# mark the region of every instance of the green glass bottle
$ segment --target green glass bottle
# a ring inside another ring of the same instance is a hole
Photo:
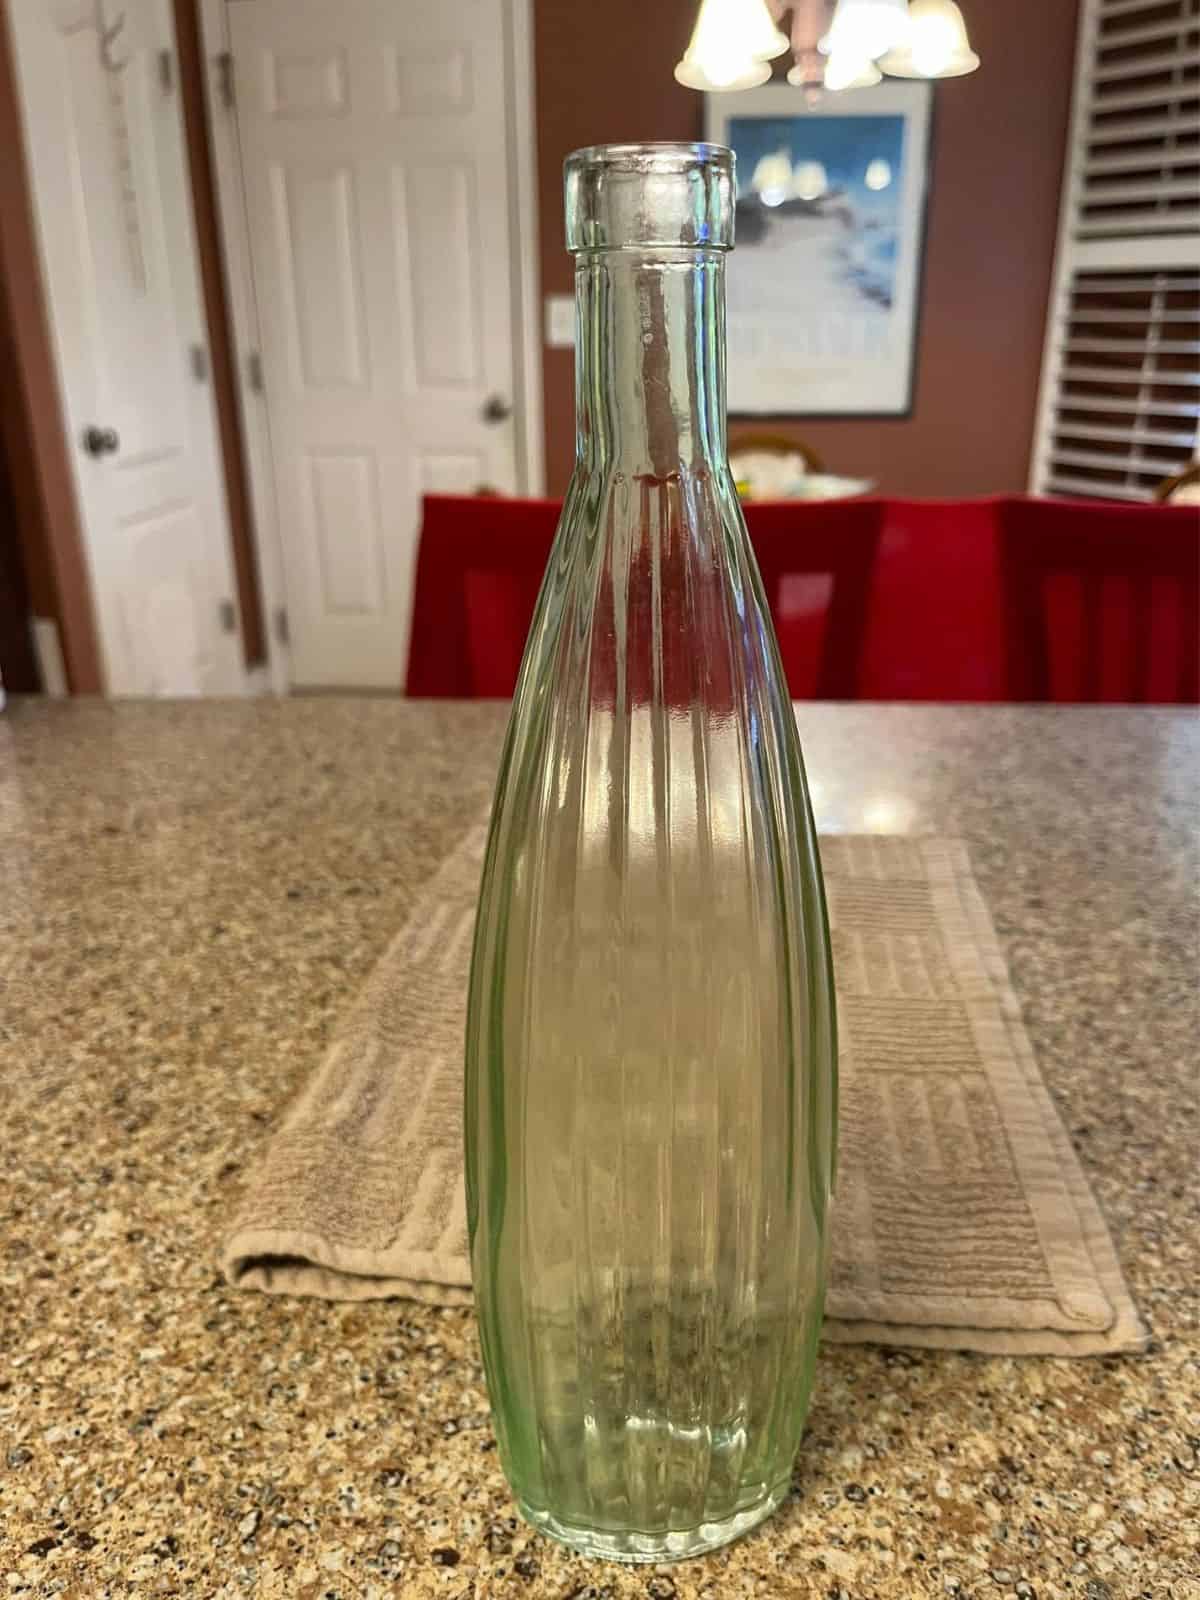
[[[466,1160],[475,1296],[502,1466],[530,1522],[588,1554],[652,1562],[711,1550],[756,1524],[785,1496],[806,1413],[822,1311],[836,1122],[835,1003],[817,844],[789,695],[725,453],[724,262],[733,237],[733,154],[711,144],[601,146],[572,155],[566,167],[568,245],[577,257],[577,460],[525,654],[499,777],[477,920],[466,1042]]]

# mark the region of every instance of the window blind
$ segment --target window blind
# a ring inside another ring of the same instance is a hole
[[[1032,484],[1036,492],[1143,501],[1196,455],[1200,414],[1200,0],[1083,0],[1071,132],[1068,148],[1053,289],[1048,318]]]

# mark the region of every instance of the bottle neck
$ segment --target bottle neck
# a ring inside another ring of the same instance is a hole
[[[725,460],[724,252],[683,248],[677,252],[604,251],[579,255],[576,270],[577,353],[576,362],[577,471],[618,470],[629,475],[667,479],[680,473],[722,468]]]

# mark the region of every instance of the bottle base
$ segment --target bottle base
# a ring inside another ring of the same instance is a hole
[[[610,1531],[563,1522],[547,1510],[537,1510],[518,1498],[517,1505],[522,1515],[534,1528],[587,1557],[630,1563],[660,1563],[684,1560],[714,1551],[750,1531],[774,1512],[787,1495],[790,1484],[786,1479],[761,1502],[721,1521],[703,1522],[693,1529],[673,1530],[662,1533],[648,1533],[635,1530]]]

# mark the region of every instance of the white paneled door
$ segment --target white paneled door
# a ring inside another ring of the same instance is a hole
[[[115,695],[187,695],[237,692],[243,685],[226,506],[220,469],[181,125],[170,0],[9,0],[33,193],[60,380],[109,692]]]
[[[228,18],[236,85],[235,102],[288,609],[292,680],[300,685],[399,688],[404,682],[420,496],[425,491],[517,490],[509,157],[506,106],[504,12],[501,0],[230,0]]]

